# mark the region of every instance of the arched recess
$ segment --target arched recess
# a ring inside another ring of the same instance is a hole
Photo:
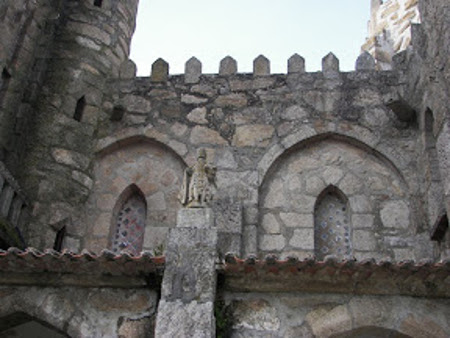
[[[60,338],[69,337],[68,335],[46,322],[40,320],[22,312],[17,312],[10,315],[0,318],[0,336],[4,338],[11,338],[15,337],[28,338],[42,337],[53,338]]]
[[[351,207],[350,219],[352,230],[349,234],[353,255],[358,259],[369,257],[379,257],[381,252],[394,256],[389,241],[383,241],[381,229],[390,229],[401,236],[408,233],[410,226],[414,224],[413,209],[411,204],[409,188],[403,176],[396,166],[384,155],[360,141],[350,137],[332,133],[326,133],[309,138],[286,150],[272,162],[259,188],[259,221],[257,241],[258,250],[261,255],[276,254],[284,257],[288,255],[304,258],[314,254],[314,208],[319,197],[328,186],[332,186],[345,196]],[[396,217],[392,217],[394,210]]]
[[[331,184],[319,194],[314,209],[314,250],[316,258],[321,259],[328,255],[333,255],[339,258],[351,257],[352,253],[352,248],[351,243],[352,233],[350,209],[348,199],[342,191]]]
[[[143,192],[135,184],[131,184],[120,195],[113,210],[110,239],[110,248],[113,252],[118,253],[121,251],[126,251],[135,255],[139,254],[142,250],[145,228],[147,209],[147,203]]]
[[[176,224],[176,215],[180,205],[178,198],[179,191],[182,184],[183,173],[186,165],[183,159],[173,150],[160,142],[138,135],[108,144],[97,152],[97,156],[94,161],[94,179],[92,192],[86,205],[87,213],[84,223],[94,225],[87,229],[85,247],[97,253],[106,247],[113,248],[113,232],[117,231],[117,219],[120,208],[126,203],[126,199],[133,195],[140,196],[141,201],[145,200],[147,208],[144,237],[142,249],[151,251],[163,247],[168,230]]]

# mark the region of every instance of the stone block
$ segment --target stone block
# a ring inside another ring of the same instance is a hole
[[[282,235],[263,235],[260,237],[259,246],[260,250],[265,251],[279,251],[283,250],[286,244],[286,240],[284,236]]]
[[[232,93],[233,94],[223,95],[219,96],[215,101],[215,105],[219,107],[230,107],[241,108],[247,106],[248,101],[247,98],[244,94],[240,94]]]
[[[334,77],[339,74],[339,61],[333,53],[328,53],[322,60],[322,71],[325,77]]]
[[[154,251],[152,252],[155,254],[160,252],[158,252],[161,248],[165,251],[167,239],[168,233],[170,229],[169,227],[161,227],[147,226],[145,229],[143,247],[146,250]]]
[[[286,120],[293,121],[297,120],[301,121],[309,116],[309,112],[303,107],[298,105],[293,105],[295,106],[291,106],[284,111],[281,115],[282,118]]]
[[[182,228],[212,228],[214,225],[214,214],[210,208],[183,208],[178,211],[177,218],[177,227]]]
[[[305,72],[305,62],[304,58],[297,54],[295,54],[291,56],[288,61],[288,74],[303,73]]]
[[[270,75],[270,62],[265,56],[261,55],[254,60],[253,65],[253,75],[256,76],[266,76]]]
[[[181,301],[169,301],[161,300],[158,307],[158,312],[155,331],[155,337],[168,338],[181,337],[211,338],[215,336],[214,304],[212,302],[200,303],[194,302],[185,303]]]
[[[276,331],[280,329],[281,325],[281,321],[278,316],[277,309],[274,307],[267,301],[263,299],[234,301],[232,305],[234,309],[233,316],[235,320],[233,324],[233,329],[238,329],[242,328],[260,331]]]
[[[203,144],[226,145],[227,141],[216,131],[212,129],[202,126],[195,126],[192,130],[190,138],[190,142],[195,145]]]
[[[412,337],[431,338],[448,338],[448,333],[444,328],[438,324],[430,317],[426,316],[419,318],[413,315],[410,315],[401,322],[400,331],[405,334]]]
[[[208,120],[206,118],[207,109],[204,107],[200,107],[202,108],[196,108],[191,111],[187,116],[187,119],[192,122],[199,124],[208,124]]]
[[[70,150],[59,148],[54,148],[52,151],[52,155],[55,161],[58,163],[66,165],[73,167],[77,169],[86,170],[89,164],[89,160],[85,155]]]
[[[354,214],[352,217],[352,224],[353,228],[373,228],[374,224],[374,215],[370,214]]]
[[[197,58],[193,57],[187,61],[185,65],[185,83],[190,84],[198,83],[200,79],[200,77],[202,73],[202,64]]]
[[[120,325],[118,329],[118,338],[138,338],[147,337],[149,332],[153,332],[153,319],[149,317],[145,318],[139,319],[128,319],[123,321]]]
[[[224,257],[225,254],[229,253],[233,253],[237,255],[239,257],[241,257],[241,252],[242,238],[241,234],[219,232],[218,235],[218,251],[220,256]]]
[[[373,232],[372,231],[360,230],[354,230],[353,233],[353,238],[352,243],[354,250],[369,251],[375,251],[377,246],[377,243]]]
[[[313,228],[314,226],[313,214],[286,213],[280,213],[280,217],[286,227],[307,228]]]
[[[237,73],[237,62],[232,57],[228,56],[221,60],[220,65],[219,71],[219,75],[223,76],[227,76],[234,75]]]
[[[371,54],[366,51],[365,51],[358,57],[356,62],[355,69],[357,71],[368,71],[375,70],[375,61]]]
[[[310,250],[314,249],[314,229],[312,228],[310,229],[295,229],[292,237],[289,242],[289,245],[295,248],[306,250]]]
[[[409,227],[410,222],[409,217],[410,219],[410,211],[408,206],[405,201],[401,200],[396,200],[392,201],[388,201],[381,206],[380,215],[383,226],[387,228],[406,229]]]
[[[162,299],[169,301],[181,300],[187,304],[194,301],[204,303],[214,301],[216,289],[216,276],[215,265],[217,257],[217,247],[218,235],[216,229],[182,228],[172,228],[169,233],[166,254],[166,266],[163,279],[162,288]]]
[[[169,68],[169,64],[165,61],[163,59],[159,58],[159,59],[155,61],[152,65],[151,77],[150,78],[152,82],[164,82],[168,80]]]
[[[306,316],[306,320],[310,327],[313,333],[317,337],[329,337],[335,334],[347,331],[352,328],[352,320],[350,312],[346,306],[341,305],[336,307],[329,311],[323,308],[316,309],[311,312]]]
[[[186,104],[193,105],[197,105],[205,103],[209,100],[208,99],[201,97],[193,95],[187,94],[181,96],[181,102]]]
[[[136,76],[137,68],[135,63],[131,60],[126,60],[128,61],[123,62],[121,66],[120,65],[119,75],[121,79],[132,79]]]
[[[215,226],[219,232],[226,232],[230,233],[241,234],[242,230],[243,212],[242,204],[239,202],[234,202],[227,200],[219,200],[214,203],[212,207],[214,211],[215,221]]]
[[[254,225],[248,225],[244,227],[243,232],[243,255],[246,256],[253,254],[256,254],[258,250],[257,247],[257,227]]]
[[[272,137],[274,133],[274,128],[270,125],[247,125],[243,126],[237,126],[235,134],[233,138],[233,145],[239,147],[265,147],[269,144]]]
[[[349,198],[350,207],[353,212],[356,213],[370,213],[372,210],[372,206],[367,196],[363,195],[357,195]]]
[[[280,234],[281,227],[277,220],[273,214],[265,214],[262,219],[262,225],[261,223],[262,228],[266,234]]]

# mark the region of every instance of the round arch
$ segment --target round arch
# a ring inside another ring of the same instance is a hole
[[[278,145],[276,145],[271,149],[267,153],[258,164],[258,171],[260,175],[260,187],[263,186],[267,178],[276,168],[277,164],[292,153],[311,146],[325,140],[334,140],[346,143],[373,155],[384,164],[396,173],[404,185],[408,187],[408,185],[402,173],[390,158],[375,148],[351,136],[346,135],[334,132],[327,132],[322,134],[304,133],[300,133],[294,134],[295,138],[290,141],[285,148]]]

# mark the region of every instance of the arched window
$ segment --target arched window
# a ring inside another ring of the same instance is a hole
[[[82,96],[77,102],[75,110],[73,117],[76,121],[80,122],[82,119],[86,105],[86,103],[85,96]]]
[[[337,188],[333,186],[328,186],[319,196],[316,202],[314,212],[314,240],[315,254],[318,259],[322,259],[328,255],[334,255],[341,258],[351,255],[351,234],[350,217],[348,204],[348,200],[344,194]]]
[[[114,232],[113,230],[111,241],[111,247],[112,251],[117,253],[121,251],[126,251],[135,255],[142,251],[143,240],[145,228],[146,212],[146,201],[144,195],[137,186],[131,184],[121,195],[117,203],[113,217],[114,224],[113,225]]]

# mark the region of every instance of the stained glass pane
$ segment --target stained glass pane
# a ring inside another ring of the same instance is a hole
[[[317,204],[315,210],[315,251],[317,259],[322,259],[327,255],[334,255],[340,258],[351,255],[350,227],[349,220],[348,210],[346,201],[333,191],[329,191],[323,195],[321,199]]]
[[[113,235],[112,248],[113,252],[127,251],[133,254],[138,254],[142,250],[142,246],[145,227],[146,211],[146,204],[144,198],[137,194],[134,194],[124,203],[117,216],[116,223],[116,230]]]

